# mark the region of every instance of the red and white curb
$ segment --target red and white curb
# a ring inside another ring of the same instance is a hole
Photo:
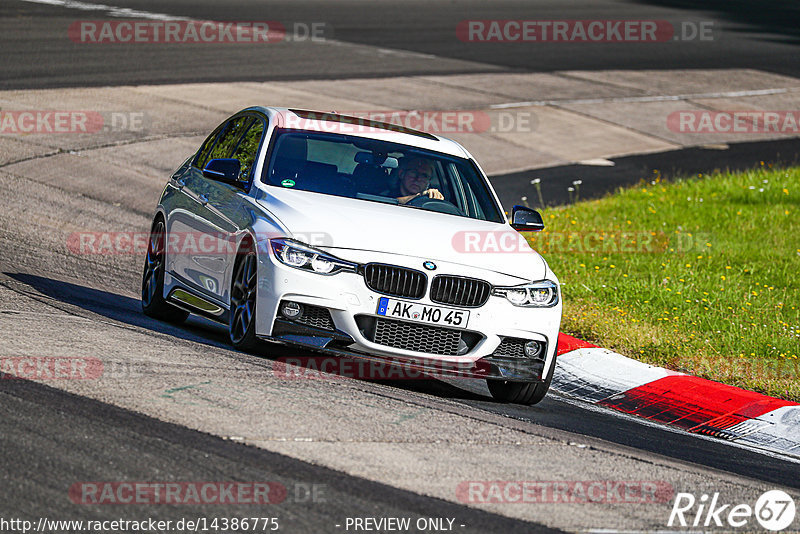
[[[558,360],[551,387],[563,395],[663,424],[689,432],[725,440],[744,446],[800,457],[800,404],[771,397],[750,391],[643,363],[561,333],[558,342]]]

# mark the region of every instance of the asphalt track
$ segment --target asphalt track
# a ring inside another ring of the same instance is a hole
[[[1,517],[45,517],[75,520],[124,517],[142,519],[148,516],[148,505],[132,506],[122,514],[107,505],[76,506],[65,497],[77,471],[86,481],[123,480],[174,481],[218,481],[221,473],[235,473],[235,481],[271,481],[286,487],[285,501],[260,505],[224,506],[226,517],[278,517],[281,528],[293,532],[316,532],[333,531],[349,517],[372,516],[378,510],[381,515],[413,518],[436,517],[455,517],[460,532],[558,532],[535,523],[516,520],[360,479],[281,455],[235,443],[24,380],[5,382],[0,393],[0,415],[3,425],[1,462],[3,466],[3,497],[0,507]],[[220,505],[190,505],[163,507],[156,515],[161,521],[203,517],[220,517]]]
[[[535,521],[503,516],[531,514],[503,510],[501,515],[434,497],[435,491],[423,485],[411,490],[401,480],[381,483],[382,474],[332,458],[321,449],[289,449],[282,455],[275,444],[246,445],[197,428],[222,428],[227,421],[212,421],[222,401],[210,406],[147,397],[151,381],[160,379],[158,363],[173,359],[192,368],[193,380],[225,381],[233,367],[273,370],[273,359],[228,350],[220,327],[198,319],[178,328],[143,317],[136,297],[140,258],[66,258],[54,243],[37,237],[82,220],[85,225],[121,222],[145,228],[149,198],[121,207],[100,188],[92,196],[70,181],[36,188],[0,171],[0,273],[4,350],[8,355],[98,353],[123,361],[153,351],[152,374],[95,391],[81,385],[44,384],[0,379],[0,517],[112,518],[121,515],[116,507],[76,506],[66,498],[67,487],[79,480],[273,480],[290,488],[309,483],[326,486],[326,502],[289,502],[258,514],[277,513],[288,532],[336,532],[341,518],[360,516],[456,517],[465,532],[535,532],[555,523],[578,528],[623,528],[630,524],[613,510],[584,512],[588,518],[569,522],[577,508],[534,512]],[[781,2],[769,11],[728,2],[708,3],[699,11],[671,3],[562,3],[474,2],[342,2],[272,3],[268,9],[254,2],[115,2],[119,6],[197,18],[231,20],[326,21],[339,41],[403,51],[384,55],[369,53],[347,56],[338,48],[307,44],[268,50],[152,46],[143,50],[63,44],[63,31],[82,14],[58,7],[10,0],[0,5],[4,53],[0,59],[0,86],[5,89],[205,81],[284,79],[520,70],[647,68],[754,67],[794,75],[800,74],[800,57],[796,52],[797,12],[793,4]],[[267,415],[279,426],[291,427],[288,418],[308,417],[309,435],[320,420],[329,424],[317,432],[332,441],[340,440],[337,424],[359,436],[371,426],[354,417],[334,395],[366,400],[373,418],[388,407],[417,406],[438,426],[457,416],[466,434],[483,425],[558,444],[556,449],[528,445],[520,477],[556,476],[573,480],[596,464],[629,480],[651,469],[687,479],[688,491],[716,482],[741,489],[741,496],[751,495],[753,488],[800,488],[800,469],[796,463],[592,409],[553,395],[533,408],[494,404],[480,384],[432,380],[395,382],[348,381],[346,387],[301,388]],[[595,18],[718,19],[724,28],[719,45],[695,48],[693,42],[595,47],[552,45],[535,55],[513,45],[465,45],[452,42],[453,25],[466,18]],[[126,507],[124,516],[169,518],[251,514],[252,508],[186,507]],[[232,403],[230,427],[239,430],[266,424],[248,412],[257,399]],[[432,429],[413,426],[407,439],[418,439],[429,458],[440,458],[440,445],[426,441]],[[648,158],[618,161],[616,170],[665,164]],[[645,525],[653,529],[665,525],[666,515],[656,511]],[[436,466],[408,460],[407,470],[435,471]],[[544,169],[542,173],[567,179],[572,169]],[[476,476],[491,477],[491,470],[475,467]],[[367,435],[387,449],[397,445]],[[697,155],[687,151],[683,160],[689,165]],[[569,459],[576,452],[587,451],[576,463]],[[229,366],[216,368],[211,362],[221,359]],[[307,404],[320,412],[303,414]],[[742,167],[753,158],[742,155]]]
[[[0,7],[0,30],[4,51],[0,59],[0,89],[222,81],[287,80],[481,72],[646,69],[754,68],[795,76],[800,75],[800,58],[795,47],[800,37],[800,7],[790,0],[769,2],[769,8],[760,2],[715,0],[699,4],[677,0],[628,1],[624,2],[580,0],[576,2],[507,0],[492,1],[462,0],[455,2],[418,0],[390,1],[341,0],[277,1],[234,0],[221,3],[210,1],[123,0],[112,2],[86,2],[202,20],[243,21],[277,21],[290,29],[295,24],[325,23],[327,43],[300,41],[266,45],[230,44],[149,44],[133,48],[124,44],[98,45],[63,42],[70,24],[78,20],[102,20],[111,18],[104,11],[80,10],[14,0],[5,0]],[[536,43],[535,47],[517,43],[466,43],[454,38],[458,22],[475,19],[604,20],[664,20],[676,25],[713,21],[713,39],[648,43]]]
[[[644,423],[632,417],[626,417],[574,403],[554,393],[536,406],[526,407],[496,403],[488,395],[482,381],[442,380],[420,380],[390,381],[365,381],[364,384],[379,383],[397,390],[401,397],[403,391],[422,394],[427,398],[451,399],[469,407],[540,426],[566,431],[581,436],[591,436],[608,442],[710,467],[763,481],[800,489],[800,480],[797,476],[800,469],[796,463],[784,461],[714,440],[701,439],[694,435]],[[153,321],[140,314],[140,301],[107,291],[37,275],[6,272],[6,276],[57,302],[73,305],[108,319],[185,338],[197,342],[225,346],[225,330],[214,323],[200,318],[193,318],[189,328],[178,328]],[[271,356],[275,358],[299,355],[294,349],[276,350]],[[311,357],[315,353],[304,353]]]
[[[567,190],[575,180],[581,180],[580,198],[584,200],[598,198],[615,191],[621,187],[628,187],[650,179],[657,175],[666,180],[679,177],[711,174],[715,171],[744,171],[768,164],[776,167],[796,165],[800,160],[800,139],[794,139],[732,143],[724,150],[696,146],[677,150],[608,159],[614,165],[596,166],[576,164],[534,169],[491,177],[494,188],[505,206],[523,203],[521,199],[524,195],[532,207],[539,208],[535,195],[531,195],[531,180],[540,178],[542,195],[546,206],[564,205],[572,201]]]

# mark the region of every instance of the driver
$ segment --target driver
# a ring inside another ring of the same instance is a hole
[[[430,180],[434,173],[434,165],[432,161],[423,158],[411,156],[400,160],[398,171],[399,175],[399,182],[393,194],[401,204],[405,204],[414,199],[421,196],[426,196],[432,199],[444,200],[444,197],[438,189],[433,188],[429,188]]]

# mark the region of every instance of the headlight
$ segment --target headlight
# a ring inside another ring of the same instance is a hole
[[[339,259],[327,253],[313,248],[294,240],[284,238],[270,239],[271,247],[277,259],[282,263],[288,266],[320,274],[333,274],[343,271],[357,272],[358,264]]]
[[[551,307],[556,305],[559,300],[557,283],[547,280],[543,280],[519,286],[509,287],[494,287],[492,295],[504,297],[516,306],[533,307]]]

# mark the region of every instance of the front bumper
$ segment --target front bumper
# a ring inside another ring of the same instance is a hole
[[[551,308],[526,308],[514,306],[504,298],[492,296],[482,307],[468,308],[470,315],[462,335],[471,337],[467,349],[456,354],[441,354],[411,350],[374,342],[368,326],[378,320],[388,320],[377,314],[378,301],[382,295],[370,289],[360,274],[348,272],[327,276],[288,267],[277,261],[271,253],[259,254],[259,279],[256,326],[257,336],[263,339],[283,342],[332,355],[391,363],[413,371],[449,376],[498,379],[527,382],[543,381],[554,365],[558,331],[561,317],[561,302]],[[279,313],[279,305],[283,300],[328,310],[333,328],[323,328],[288,320]],[[520,283],[519,279],[453,264],[439,263],[437,274],[453,274],[484,279],[496,285]],[[537,358],[516,358],[496,353],[502,342],[509,339],[536,341],[545,347]],[[424,259],[403,257],[370,252],[368,261],[380,261],[410,268],[421,265]],[[425,323],[405,321],[412,336],[415,328],[425,328]],[[409,301],[436,306],[442,305],[430,301],[427,294],[423,298]],[[347,257],[352,261],[364,261]]]
[[[279,317],[275,322],[271,336],[258,336],[262,339],[281,342],[324,354],[358,359],[377,364],[377,366],[358,373],[358,378],[380,378],[384,376],[396,378],[407,378],[422,374],[434,378],[438,376],[481,379],[500,379],[514,381],[535,382],[544,380],[545,357],[525,360],[491,355],[472,361],[451,362],[438,360],[430,357],[416,357],[378,356],[348,348],[355,344],[353,339],[341,330],[326,330],[296,323]],[[398,372],[385,371],[384,363],[394,367]]]

